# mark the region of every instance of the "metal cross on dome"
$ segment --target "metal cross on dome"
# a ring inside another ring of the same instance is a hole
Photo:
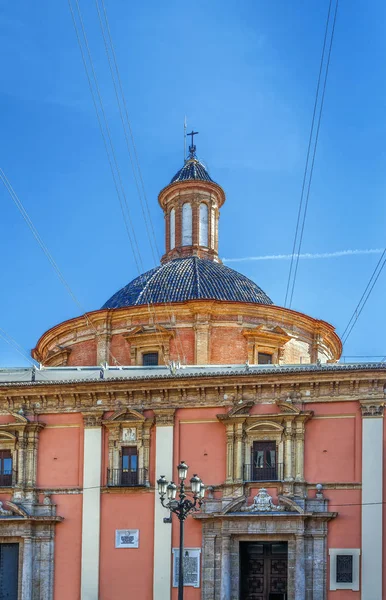
[[[194,132],[192,129],[191,133],[188,133],[187,136],[191,136],[191,144],[189,147],[189,158],[195,158],[196,154],[196,147],[194,144],[194,136],[198,134],[200,132]]]

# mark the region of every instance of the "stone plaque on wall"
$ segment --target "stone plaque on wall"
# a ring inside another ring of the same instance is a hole
[[[183,562],[184,568],[184,586],[191,586],[196,588],[200,588],[200,560],[201,548],[184,548],[184,558]],[[173,587],[178,587],[179,571],[179,548],[172,548],[173,556]]]
[[[132,427],[128,428],[123,428],[122,431],[122,441],[125,442],[135,442],[137,439],[137,434],[136,429],[135,427]]]
[[[115,548],[139,548],[139,530],[137,529],[135,530],[116,530],[116,535]]]

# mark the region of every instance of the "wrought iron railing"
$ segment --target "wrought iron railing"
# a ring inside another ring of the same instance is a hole
[[[16,485],[17,479],[17,472],[14,470],[4,470],[0,475],[0,487],[12,487]]]
[[[111,487],[129,487],[144,486],[148,485],[148,470],[144,468],[135,470],[113,469],[107,469],[107,485]]]
[[[269,465],[256,466],[248,464],[244,464],[244,481],[250,482],[265,481],[279,481],[283,480],[284,465],[279,463],[273,466]]]

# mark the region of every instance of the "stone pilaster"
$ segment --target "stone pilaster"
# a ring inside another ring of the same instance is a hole
[[[22,577],[22,587],[21,600],[31,600],[33,596],[32,597],[33,585],[33,539],[30,537],[24,537],[23,542],[23,554]]]
[[[231,535],[223,535],[221,541],[221,600],[231,600],[231,558],[230,554],[231,548]]]
[[[243,480],[243,423],[237,423],[235,427],[235,478],[238,482]]]
[[[304,535],[295,535],[295,551],[296,555],[295,572],[295,596],[296,600],[305,600],[305,588],[306,590],[305,581],[305,542]]]
[[[209,315],[197,313],[196,316],[196,321],[194,326],[195,334],[195,364],[210,364],[209,351],[209,343],[210,345],[209,334],[210,329],[209,320]]]
[[[203,534],[203,543],[202,566],[202,579],[208,583],[202,593],[202,600],[213,600],[215,596],[215,550],[216,534],[213,532]]]
[[[155,503],[154,526],[154,546],[153,569],[153,600],[169,600],[171,596],[171,577],[172,531],[170,523],[163,520],[169,516],[168,511],[163,508],[156,491]],[[154,411],[155,415],[156,434],[155,437],[156,446],[155,451],[155,476],[157,480],[163,474],[169,482],[173,477],[173,450],[174,428],[174,415],[175,411],[171,409],[158,409]]]
[[[234,425],[235,424],[231,423],[226,425],[226,437],[227,441],[226,456],[226,483],[232,483],[233,481],[234,459],[233,455],[234,441]]]
[[[100,536],[100,496],[101,474],[102,442],[102,413],[83,413],[84,429],[84,455],[83,488],[82,533],[81,584],[81,600],[99,600],[99,558]]]
[[[313,540],[312,567],[312,600],[325,600],[326,596],[326,535],[313,535],[312,542]]]
[[[304,422],[299,420],[296,424],[295,452],[295,479],[298,483],[304,481]]]
[[[371,598],[382,598],[383,544],[383,531],[382,527],[383,519],[383,426],[384,401],[365,400],[361,402],[362,418],[362,587],[361,596],[362,600],[367,600]]]

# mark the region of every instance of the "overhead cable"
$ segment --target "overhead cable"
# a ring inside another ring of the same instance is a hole
[[[70,10],[78,44],[87,78],[92,99],[109,164],[125,224],[126,231],[128,235],[133,256],[137,269],[140,280],[143,278],[143,267],[140,249],[138,244],[132,219],[126,195],[123,184],[111,134],[105,111],[104,106],[87,36],[78,0],[75,0],[77,13],[83,40],[82,44],[76,19],[71,0],[68,0]],[[154,307],[153,308],[153,316],[151,313],[152,309],[150,301],[146,303],[151,318],[156,317]],[[158,343],[162,348],[162,341],[156,326],[156,336],[158,339]],[[91,70],[91,76],[90,74],[86,56],[87,55]],[[82,49],[84,44],[86,52]],[[164,356],[163,357],[166,365],[166,360]]]
[[[324,68],[326,50],[328,35],[330,29],[332,1],[330,0],[329,5],[318,78],[310,132],[308,145],[299,206],[291,259],[285,297],[284,306],[291,308],[297,275],[299,261],[306,219],[314,166],[325,95],[335,29],[339,0],[336,0],[326,64]],[[319,98],[321,87],[322,91],[321,100],[319,105]],[[314,138],[314,128],[317,120],[316,133]],[[310,170],[309,167],[311,154],[312,156]]]
[[[386,246],[376,266],[354,311],[346,327],[341,336],[343,346],[346,343],[360,315],[364,308],[375,285],[385,265],[386,261]]]
[[[68,283],[55,260],[45,244],[17,194],[8,179],[3,170],[0,167],[0,178],[12,199],[42,250],[55,272],[57,276],[75,304],[77,305],[86,321],[87,325],[91,327],[96,335],[97,337],[99,334],[92,322],[85,309],[81,304]],[[120,364],[112,353],[110,354],[116,362]]]
[[[102,12],[99,5],[99,0],[95,0],[98,17],[114,89],[118,107],[131,167],[139,200],[153,259],[155,264],[159,262],[161,255],[157,242],[154,227],[139,160],[133,133],[129,117],[126,99],[123,87],[113,41],[106,8],[103,0],[101,0]],[[181,360],[180,353],[186,363],[186,358],[184,352],[178,329],[176,329],[176,348],[178,360]],[[172,323],[172,311],[170,303],[166,300],[165,305],[168,310],[170,323]],[[130,143],[134,151],[131,151]]]

